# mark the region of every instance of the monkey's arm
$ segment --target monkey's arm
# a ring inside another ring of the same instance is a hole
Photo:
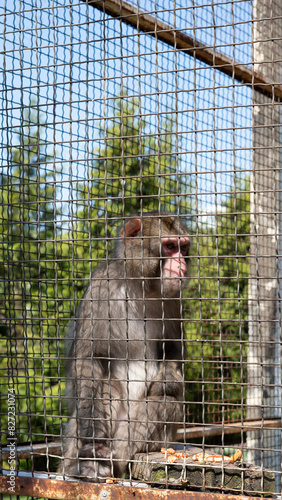
[[[177,401],[181,397],[183,389],[183,376],[182,376],[180,363],[173,361],[168,361],[160,363],[160,368],[156,378],[151,381],[148,392],[148,396],[157,396],[161,397],[165,396],[169,396],[174,397]]]

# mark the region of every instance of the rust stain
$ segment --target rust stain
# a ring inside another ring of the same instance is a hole
[[[65,481],[49,479],[16,477],[15,491],[11,492],[7,476],[0,476],[0,493],[5,494],[12,494],[20,496],[27,496],[57,500],[160,500],[244,500],[254,500],[259,497],[224,494],[184,491],[167,490],[150,488],[146,489],[116,485],[111,485],[72,481]]]

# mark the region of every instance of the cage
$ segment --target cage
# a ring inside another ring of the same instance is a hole
[[[270,496],[281,495],[281,162],[281,6],[279,0],[226,0],[152,1],[94,0],[78,1],[6,0],[0,8],[2,30],[1,73],[1,224],[0,239],[1,307],[0,316],[1,348],[1,461],[0,490],[2,499],[18,496],[42,498],[156,498],[233,495]]]

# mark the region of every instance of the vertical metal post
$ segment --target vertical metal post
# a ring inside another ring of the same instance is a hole
[[[247,433],[248,461],[280,472],[281,454],[281,443],[280,430],[263,430],[264,419],[281,417],[281,317],[280,313],[281,219],[278,215],[281,195],[280,189],[280,103],[274,100],[274,91],[272,99],[253,90],[253,171],[251,181],[251,234],[250,257],[249,306],[248,388],[247,397],[247,417],[261,419],[261,430]],[[276,0],[253,0],[253,51],[254,71],[259,71],[274,84],[281,81],[281,35],[282,29],[281,2]],[[278,474],[276,486],[279,491],[280,478]]]

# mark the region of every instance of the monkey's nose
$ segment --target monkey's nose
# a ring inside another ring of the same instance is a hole
[[[182,278],[186,277],[187,271],[185,260],[182,258],[174,257],[176,258],[170,259],[170,264],[169,269],[171,277],[177,277]]]

